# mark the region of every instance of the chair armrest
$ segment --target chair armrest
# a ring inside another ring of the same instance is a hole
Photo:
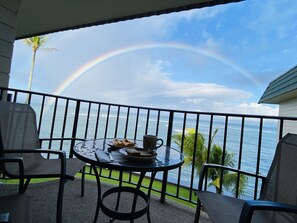
[[[6,163],[17,162],[19,166],[20,175],[23,179],[24,177],[24,171],[23,158],[21,157],[0,157],[0,164],[3,165],[1,164]]]
[[[24,177],[24,169],[23,158],[21,157],[0,157],[0,166],[2,170],[3,170],[5,174],[6,172],[3,164],[6,163],[10,163],[17,162],[19,166],[19,193],[22,193],[22,189],[24,184],[25,175]],[[0,222],[1,223],[1,220]]]
[[[61,160],[61,175],[64,176],[66,175],[66,153],[63,151],[55,150],[37,149],[15,149],[13,150],[3,150],[4,154],[11,153],[15,154],[16,153],[43,153],[59,155],[59,159]]]
[[[291,205],[277,202],[262,200],[248,200],[250,201],[245,201],[242,210],[240,217],[239,223],[247,223],[251,222],[254,211],[258,210],[271,211],[275,211],[292,213],[297,214],[297,206],[295,205]]]
[[[65,156],[65,152],[63,151],[58,150],[42,149],[14,149],[10,150],[3,150],[4,153],[14,153],[12,154],[17,153],[42,153],[53,154],[61,156]]]
[[[202,168],[200,173],[199,180],[198,191],[202,191],[203,181],[206,173],[209,168],[219,168],[225,170],[227,170],[239,173],[240,174],[242,174],[259,178],[264,182],[266,178],[266,177],[261,175],[250,172],[237,169],[227,166],[217,164],[213,164],[205,163]]]
[[[10,214],[8,213],[0,213],[0,223],[10,223],[11,222],[10,219]]]

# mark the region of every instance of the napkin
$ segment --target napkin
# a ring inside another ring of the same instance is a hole
[[[103,150],[101,150],[97,149],[95,152],[96,157],[99,162],[103,162],[108,163],[113,161],[110,161],[108,153],[107,155]]]

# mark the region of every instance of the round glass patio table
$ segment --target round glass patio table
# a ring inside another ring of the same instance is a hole
[[[112,144],[113,139],[103,138],[105,139],[98,139],[86,140],[75,145],[73,151],[76,157],[85,162],[90,164],[94,171],[97,183],[98,193],[98,198],[94,221],[97,222],[100,207],[104,214],[105,214],[111,218],[111,223],[114,219],[123,220],[130,220],[131,223],[136,219],[147,213],[148,222],[151,222],[149,212],[149,203],[151,189],[153,181],[157,172],[164,172],[167,176],[167,171],[180,167],[184,161],[184,157],[182,153],[168,146],[162,146],[157,149],[157,154],[156,158],[150,161],[136,161],[128,159],[117,149],[111,149],[110,144]],[[101,196],[101,186],[98,172],[96,167],[107,168],[111,170],[119,170],[119,186],[108,190]],[[129,192],[134,194],[133,202],[131,212],[121,212],[119,211],[121,193]],[[123,171],[139,172],[139,178],[136,187],[122,186]],[[117,192],[117,199],[116,206],[112,209],[104,204],[104,199]],[[149,171],[151,175],[150,183],[146,194],[140,190],[143,178]],[[146,205],[141,210],[136,210],[137,198],[143,199]],[[137,140],[133,140],[138,146],[142,147],[142,141]],[[113,162],[107,153],[110,152],[113,158]]]

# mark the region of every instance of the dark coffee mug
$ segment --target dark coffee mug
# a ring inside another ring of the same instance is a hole
[[[155,150],[163,145],[163,141],[162,139],[157,137],[158,136],[150,135],[144,135],[143,138],[143,148],[152,152],[155,152]],[[157,143],[159,140],[160,142],[160,143],[158,146]]]

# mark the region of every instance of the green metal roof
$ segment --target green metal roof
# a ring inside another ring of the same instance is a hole
[[[261,97],[259,101],[259,103],[263,103],[278,104],[282,101],[284,101],[289,100],[293,98],[297,98],[297,66],[295,66],[288,71],[271,82],[270,83]]]

